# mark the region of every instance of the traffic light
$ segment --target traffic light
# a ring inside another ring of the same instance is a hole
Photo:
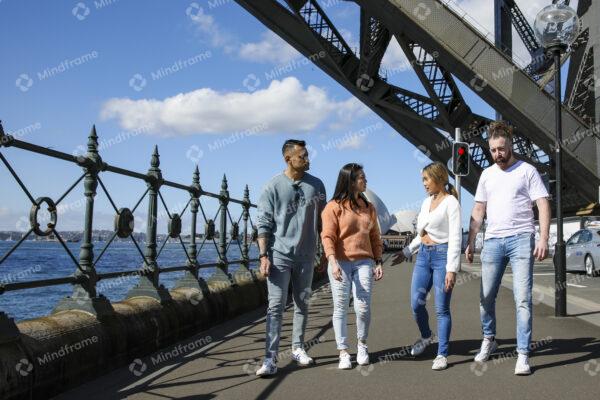
[[[455,176],[465,176],[469,174],[470,165],[469,150],[469,144],[465,142],[454,142],[452,148],[452,171]]]

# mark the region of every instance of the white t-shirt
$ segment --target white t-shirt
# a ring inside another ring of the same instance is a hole
[[[505,237],[523,233],[535,233],[533,206],[533,202],[541,198],[548,197],[548,193],[538,171],[531,165],[518,159],[508,170],[503,170],[496,164],[484,170],[480,177],[475,196],[475,202],[486,202],[487,225],[485,238]]]
[[[450,272],[458,272],[460,262],[462,232],[461,221],[460,206],[457,199],[452,195],[447,195],[438,205],[433,211],[429,211],[431,206],[432,196],[427,197],[423,202],[421,208],[417,221],[417,235],[411,242],[407,248],[407,252],[415,253],[421,243],[421,235],[428,233],[430,238],[435,242],[441,244],[448,243],[446,271]]]

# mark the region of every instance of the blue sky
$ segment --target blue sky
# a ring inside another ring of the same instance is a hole
[[[199,166],[203,189],[218,193],[223,174],[227,175],[231,196],[241,198],[244,185],[249,184],[252,201],[256,201],[263,183],[284,169],[280,148],[286,138],[301,138],[308,142],[313,155],[311,173],[323,179],[330,196],[340,167],[350,161],[364,164],[369,188],[379,195],[392,213],[402,209],[417,209],[424,196],[418,171],[429,161],[410,143],[357,101],[336,82],[297,54],[233,1],[96,1],[40,1],[0,0],[0,51],[4,59],[0,67],[0,115],[5,129],[25,141],[79,155],[93,123],[103,146],[100,155],[110,164],[145,173],[154,145],[158,145],[164,178],[189,184],[195,164]],[[35,196],[59,197],[82,172],[77,166],[16,149],[2,148],[3,153]],[[0,230],[21,229],[30,205],[3,165],[0,174],[3,201],[0,207]],[[357,44],[359,7],[344,2],[331,2],[326,11],[352,47]],[[106,173],[101,175],[119,207],[132,207],[145,188],[144,183]],[[59,221],[59,229],[81,229],[83,209],[81,185],[64,200],[66,207]],[[98,188],[95,228],[112,229],[112,209]],[[489,29],[492,2],[464,0],[461,4]],[[390,80],[410,90],[424,92],[412,71],[395,72]],[[495,112],[463,85],[463,94],[474,112],[493,118]],[[180,208],[188,199],[186,192],[164,189],[165,200],[175,208]],[[390,48],[383,64],[392,71],[405,59],[396,48]],[[465,228],[473,197],[463,190]],[[204,204],[212,216],[217,203],[209,199]]]

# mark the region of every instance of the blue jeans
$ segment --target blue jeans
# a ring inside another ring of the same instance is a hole
[[[354,300],[354,308],[356,316],[357,338],[361,341],[366,342],[370,323],[370,316],[371,293],[373,278],[374,259],[362,259],[360,260],[350,261],[338,260],[342,273],[342,281],[338,281],[333,277],[331,264],[327,267],[332,294],[334,307],[332,321],[338,350],[344,350],[349,348],[347,340],[347,313],[349,306],[350,295],[351,289]]]
[[[304,335],[307,323],[309,301],[311,296],[314,267],[314,261],[298,263],[273,258],[267,282],[268,294],[268,306],[266,320],[266,334],[265,357],[276,359],[279,348],[283,313],[287,300],[290,278],[292,282],[292,294],[294,305],[294,310],[292,334],[292,348],[304,348]]]
[[[426,307],[426,301],[429,293],[432,287],[434,288],[436,312],[437,319],[439,343],[438,344],[438,355],[447,356],[452,323],[450,310],[451,292],[444,292],[445,284],[446,268],[448,245],[446,243],[434,245],[420,245],[412,276],[411,291],[411,303],[413,314],[418,326],[422,338],[429,338],[432,333],[429,324],[429,316]]]
[[[528,354],[532,333],[532,300],[533,266],[534,261],[533,252],[535,241],[533,233],[524,233],[502,238],[492,238],[485,240],[481,255],[482,270],[481,275],[480,308],[482,327],[484,337],[494,337],[496,333],[495,303],[500,284],[507,265],[510,260],[513,275],[513,291],[516,308],[516,317],[517,351],[522,354]]]

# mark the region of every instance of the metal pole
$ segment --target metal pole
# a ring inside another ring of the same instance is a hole
[[[185,273],[182,279],[175,284],[175,288],[183,287],[188,288],[193,288],[197,289],[201,292],[203,292],[202,278],[199,277],[198,267],[196,235],[197,233],[197,216],[200,203],[199,198],[201,194],[200,179],[198,167],[196,167],[194,171],[190,193],[191,199],[191,205],[190,209],[191,215],[191,223],[190,242],[187,247],[188,261],[187,263],[188,269]],[[193,305],[197,304],[200,298],[195,296],[191,298]]]
[[[458,197],[459,207],[460,209],[461,201],[461,176],[455,176],[455,181],[456,189]],[[462,140],[461,133],[461,129],[457,127],[455,130],[455,142],[459,142]],[[463,239],[462,231],[462,227],[461,230],[461,250],[462,248],[462,237]],[[459,271],[461,267],[461,259],[459,256]],[[469,162],[469,154],[467,154],[467,159]]]
[[[249,252],[248,229],[249,211],[250,205],[249,207],[250,202],[249,191],[248,185],[245,186],[244,195],[243,216],[244,230],[242,250],[242,257],[244,260],[244,264],[248,270],[250,268],[249,261]]]
[[[148,171],[147,175],[148,197],[148,210],[146,232],[146,239],[145,259],[140,270],[140,276],[138,284],[129,291],[127,298],[142,296],[152,297],[161,302],[169,300],[170,297],[168,292],[164,286],[160,284],[159,279],[160,272],[157,262],[157,233],[158,201],[159,191],[164,181],[161,173],[159,155],[157,146],[155,146],[151,159],[151,166]]]
[[[458,195],[459,206],[460,205],[461,195],[461,177],[459,176],[455,176],[455,184]],[[461,132],[460,128],[455,128],[455,142],[461,142]]]
[[[562,194],[562,154],[561,150],[562,142],[561,99],[561,73],[560,68],[561,48],[551,49],[554,57],[555,74],[554,78],[555,96],[556,141],[555,146],[556,190],[555,188],[556,200],[556,212],[557,238],[555,248],[555,317],[563,317],[567,315],[567,304],[566,267],[566,263],[565,244],[563,238]]]

